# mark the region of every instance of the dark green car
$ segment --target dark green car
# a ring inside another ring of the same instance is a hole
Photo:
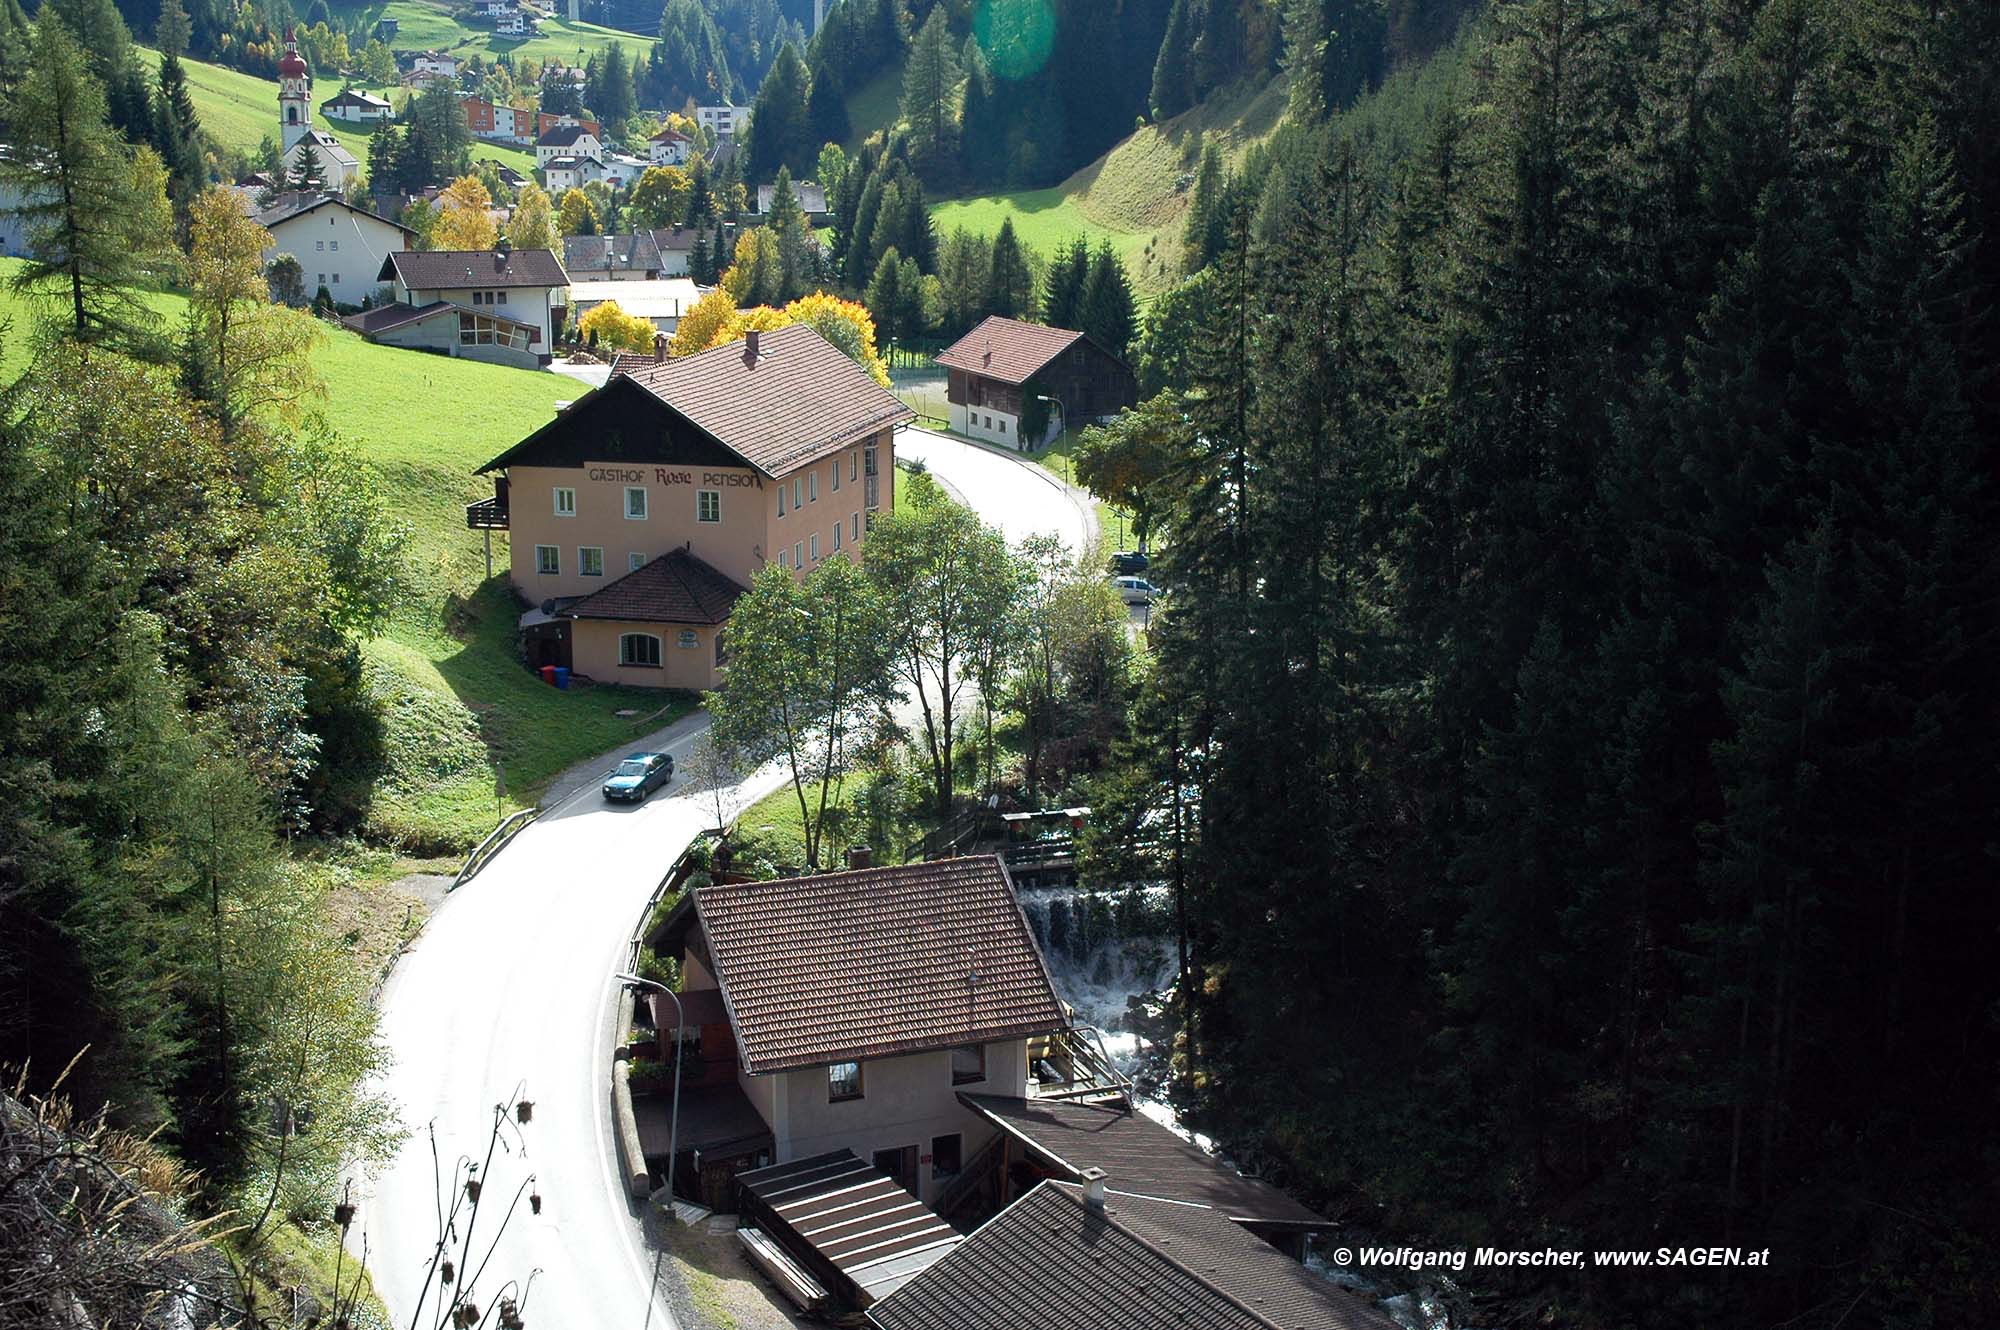
[[[603,795],[606,800],[642,802],[653,790],[669,783],[674,772],[674,760],[670,754],[634,753],[624,759],[603,784]]]

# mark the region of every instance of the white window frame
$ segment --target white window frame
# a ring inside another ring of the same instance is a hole
[[[578,560],[579,576],[601,578],[605,575],[604,568],[604,551],[602,547],[578,546]],[[595,556],[595,571],[592,571],[592,555]]]
[[[792,494],[792,505],[795,510],[803,506],[801,497],[802,493],[802,478],[795,476],[793,481]]]
[[[809,538],[809,556],[815,563],[821,559],[820,549],[820,537],[818,532],[813,532]]]
[[[831,470],[831,492],[838,493],[841,488],[841,469],[840,458],[835,457]]]
[[[852,515],[852,535],[853,539],[858,541],[861,537],[861,513],[857,510]]]
[[[777,488],[777,516],[781,518],[786,515],[786,487],[781,484]]]
[[[697,490],[697,521],[705,523],[719,523],[721,519],[720,514],[720,490],[712,489]]]
[[[647,555],[642,552],[634,551],[628,553],[628,572],[637,571],[647,563]]]
[[[535,546],[537,574],[543,576],[560,576],[560,547],[556,545],[543,545],[539,544]]]
[[[815,503],[818,496],[817,472],[816,467],[813,471],[809,472],[807,477],[808,487],[808,500]]]
[[[832,528],[832,548],[833,552],[839,552],[842,547],[843,524],[837,519]]]
[[[575,517],[577,512],[575,487],[554,487],[552,496],[553,512],[555,517],[568,518]]]
[[[619,663],[621,667],[634,668],[662,668],[662,642],[656,634],[633,632],[621,634],[619,640]],[[643,640],[653,643],[652,654],[654,659],[650,661],[633,659],[628,645]]]
[[[794,566],[798,568],[804,568],[803,541],[796,541],[792,550]]]
[[[781,568],[789,568],[789,551],[781,548],[778,554],[777,561],[777,565]]]
[[[624,491],[624,512],[626,520],[646,521],[649,516],[649,498],[647,488],[643,486],[625,486]],[[633,511],[633,495],[638,495],[638,512]]]

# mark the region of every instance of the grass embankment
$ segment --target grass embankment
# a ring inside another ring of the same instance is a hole
[[[391,624],[363,646],[370,688],[384,706],[388,760],[365,831],[370,838],[435,854],[465,847],[491,828],[499,812],[527,805],[566,767],[665,725],[694,704],[689,695],[603,686],[561,691],[548,688],[521,666],[514,645],[519,606],[507,584],[507,533],[493,533],[494,577],[486,578],[482,536],[464,527],[464,504],[492,493],[490,481],[474,474],[477,467],[550,418],[556,401],[579,397],[585,389],[573,379],[373,345],[346,331],[332,331],[316,359],[328,389],[326,416],[381,478],[388,513],[407,526],[404,590]],[[27,366],[29,311],[4,285],[18,262],[0,259],[0,316],[15,320],[0,350],[0,380],[11,382]],[[185,298],[166,292],[150,298],[171,327],[185,315]],[[505,798],[496,798],[496,774],[505,774]]]
[[[893,124],[899,118],[903,67],[899,61],[847,93],[845,99],[850,131],[845,147],[852,153],[872,134]]]
[[[1155,295],[1178,279],[1180,234],[1203,144],[1213,136],[1231,167],[1276,129],[1285,111],[1285,86],[1282,78],[1215,97],[1170,121],[1141,127],[1056,187],[1000,193],[940,202],[931,209],[940,234],[960,226],[990,236],[1008,219],[1024,244],[1047,257],[1080,235],[1094,245],[1107,240],[1123,260],[1138,292]]]
[[[254,155],[266,135],[276,140],[279,131],[277,83],[247,73],[183,56],[182,61],[199,122],[220,147]],[[318,104],[335,95],[343,85],[338,79],[326,78],[314,82],[312,126],[334,135],[367,169],[373,129],[328,121],[317,109]],[[471,152],[474,160],[490,158],[528,174],[535,168],[533,151],[474,141]],[[150,68],[157,68],[158,51],[142,46],[139,52]],[[366,89],[396,100],[401,90]]]

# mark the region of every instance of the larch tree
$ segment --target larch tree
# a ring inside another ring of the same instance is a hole
[[[553,205],[548,195],[541,187],[531,182],[521,188],[506,227],[507,240],[513,250],[556,249],[561,239],[556,229]]]
[[[492,200],[486,185],[477,175],[464,175],[453,181],[438,197],[439,212],[432,243],[440,250],[492,251],[497,240],[497,229],[491,216]]]
[[[12,150],[0,158],[0,181],[15,199],[6,212],[19,219],[27,236],[26,259],[11,280],[17,292],[63,298],[67,334],[79,341],[137,344],[157,320],[134,292],[169,260],[173,232],[162,165],[150,149],[127,150],[107,123],[103,90],[89,73],[75,41],[51,11],[36,24],[31,61],[3,108]]]
[[[912,42],[903,73],[901,111],[909,126],[912,156],[922,168],[933,172],[955,162],[958,144],[957,92],[961,76],[944,5],[933,8]]]

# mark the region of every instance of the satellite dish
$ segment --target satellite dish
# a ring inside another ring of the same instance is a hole
[[[556,610],[556,601],[552,598],[543,600],[540,607],[541,611],[545,616],[554,617]]]

